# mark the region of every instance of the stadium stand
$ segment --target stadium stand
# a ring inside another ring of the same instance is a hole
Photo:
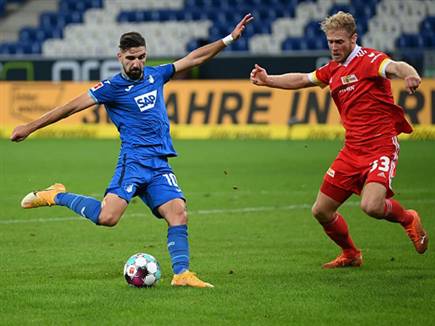
[[[44,11],[39,15],[37,26],[21,26],[16,42],[0,43],[0,55],[14,56],[33,54],[48,58],[57,57],[111,57],[116,50],[118,37],[122,32],[136,30],[145,34],[152,57],[176,57],[203,44],[217,39],[229,33],[240,17],[247,12],[253,13],[255,20],[247,29],[243,39],[231,45],[227,50],[233,52],[246,52],[257,55],[278,55],[287,51],[310,50],[327,50],[327,43],[319,27],[319,20],[340,10],[351,12],[357,20],[360,43],[365,46],[372,47],[385,51],[435,49],[435,0],[250,0],[58,0],[58,10]],[[25,0],[0,0],[0,22],[12,13],[7,13],[6,9],[8,2],[25,2]]]

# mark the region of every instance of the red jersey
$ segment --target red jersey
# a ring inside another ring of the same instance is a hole
[[[412,133],[412,128],[405,118],[403,109],[395,104],[392,94],[390,81],[386,77],[385,68],[391,61],[385,53],[368,48],[363,48],[357,45],[343,64],[332,61],[308,75],[310,80],[315,84],[324,87],[329,84],[332,97],[338,109],[344,127],[346,131],[346,145],[360,147],[368,142],[388,139],[401,133]]]

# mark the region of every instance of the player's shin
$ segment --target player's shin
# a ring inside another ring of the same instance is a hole
[[[411,224],[413,220],[413,219],[412,215],[401,206],[399,202],[393,199],[386,199],[385,201],[384,212],[384,219],[390,221],[390,222],[399,223],[403,226],[406,227],[406,226]]]
[[[360,251],[355,247],[355,246],[349,234],[348,228],[347,224],[342,216],[337,212],[335,215],[334,219],[330,222],[326,224],[322,224],[324,230],[328,237],[341,247],[344,253],[352,255]]]
[[[55,198],[56,205],[68,207],[69,208],[78,214],[92,221],[93,223],[98,224],[98,221],[101,210],[101,202],[91,197],[84,196],[71,193],[58,193]]]
[[[174,274],[179,274],[184,271],[189,269],[189,263],[190,259],[188,238],[187,225],[180,225],[176,226],[172,226],[168,227],[168,232],[167,245],[171,261]]]

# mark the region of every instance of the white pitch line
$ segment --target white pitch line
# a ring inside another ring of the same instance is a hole
[[[189,211],[189,215],[210,215],[217,214],[240,213],[261,212],[265,211],[282,210],[290,210],[307,209],[311,208],[312,204],[293,204],[295,205],[273,206],[268,206],[246,207],[239,208],[219,209],[198,210],[194,211]],[[16,219],[0,220],[0,225],[22,224],[29,223],[43,223],[54,222],[75,221],[79,221],[84,219],[78,216],[58,217],[49,218],[27,219],[26,218],[20,219]],[[401,200],[402,202],[411,203],[421,203],[425,204],[430,203],[435,203],[435,199],[426,199],[420,200]],[[344,204],[343,206],[358,206],[360,201],[352,201]],[[131,213],[124,216],[127,217],[134,217],[143,216],[145,213]]]
[[[238,213],[259,212],[263,211],[282,210],[288,210],[303,209],[311,207],[310,205],[306,204],[301,204],[297,205],[275,206],[246,207],[242,208],[226,209],[215,209],[205,210],[189,211],[189,215],[210,215],[215,214]],[[18,219],[0,220],[0,224],[6,225],[9,224],[36,223],[58,222],[65,221],[73,221],[84,220],[80,216],[76,215],[78,216],[62,217],[45,218],[31,219]],[[131,213],[124,216],[125,217],[132,217],[143,216],[145,213]]]

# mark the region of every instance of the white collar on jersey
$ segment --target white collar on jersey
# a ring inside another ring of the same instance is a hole
[[[355,45],[355,47],[351,53],[349,55],[346,60],[343,64],[343,66],[348,66],[349,64],[358,53],[361,49],[361,47],[359,45]]]

